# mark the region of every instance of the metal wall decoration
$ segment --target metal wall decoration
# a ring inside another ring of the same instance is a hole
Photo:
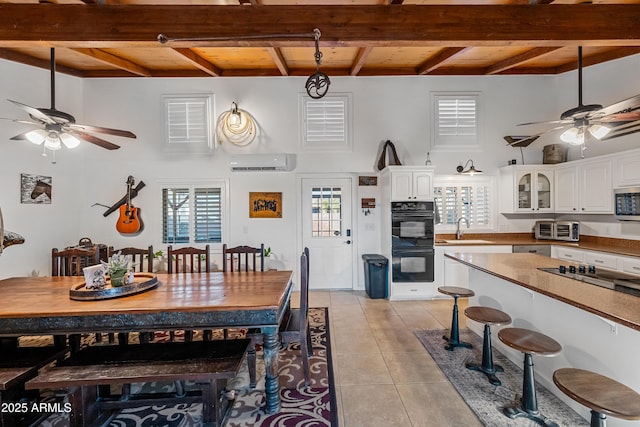
[[[249,218],[282,218],[282,192],[249,192]]]
[[[377,176],[359,176],[358,179],[358,185],[361,186],[377,186]]]
[[[51,204],[52,182],[52,177],[39,175],[25,174],[21,174],[21,203],[26,204]]]

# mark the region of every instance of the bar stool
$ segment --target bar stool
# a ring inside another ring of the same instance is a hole
[[[522,396],[519,403],[509,406],[503,407],[503,413],[511,418],[525,417],[545,426],[554,427],[558,427],[558,424],[541,414],[538,408],[535,386],[534,373],[532,358],[533,354],[548,357],[554,356],[560,353],[562,349],[561,345],[553,339],[541,333],[527,329],[517,328],[503,328],[498,333],[499,339],[506,345],[524,353],[523,382],[523,389]]]
[[[475,295],[473,291],[467,288],[451,286],[438,287],[439,292],[453,297],[454,299],[453,311],[451,328],[449,337],[443,335],[443,338],[449,342],[445,347],[446,350],[451,351],[456,347],[472,348],[472,344],[459,341],[458,305],[457,301],[459,297],[471,297]]]
[[[506,313],[500,310],[488,307],[476,306],[465,308],[464,314],[470,319],[484,324],[482,360],[481,364],[469,362],[464,365],[469,369],[483,372],[487,377],[490,383],[494,385],[501,385],[501,381],[495,375],[496,372],[503,372],[504,370],[501,366],[493,363],[491,341],[491,334],[490,325],[505,325],[511,323],[511,317]]]
[[[555,371],[553,375],[554,382],[560,390],[577,402],[591,409],[591,427],[606,427],[606,415],[627,420],[640,420],[640,394],[628,387],[612,379],[590,371],[573,368],[563,368]]]

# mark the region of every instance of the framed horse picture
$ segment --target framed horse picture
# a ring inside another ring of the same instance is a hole
[[[27,174],[22,173],[21,176],[21,203],[26,204],[51,204],[52,177],[39,175]]]

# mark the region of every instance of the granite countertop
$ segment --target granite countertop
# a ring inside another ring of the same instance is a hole
[[[479,270],[555,299],[636,330],[640,331],[640,297],[630,295],[538,270],[538,268],[545,267],[556,268],[567,262],[539,255],[526,253],[506,254],[478,253],[454,253],[446,256]]]
[[[585,235],[581,236],[579,242],[573,242],[543,239],[535,239],[533,233],[465,233],[461,240],[456,240],[454,234],[440,234],[436,235],[435,246],[485,245],[553,245],[564,246],[610,253],[617,255],[635,256],[640,257],[640,240],[634,240],[610,238]]]

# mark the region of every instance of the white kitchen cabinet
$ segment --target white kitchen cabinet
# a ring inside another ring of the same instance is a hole
[[[554,185],[554,170],[553,165],[538,165],[534,166],[508,166],[500,169],[500,183],[501,213],[545,213],[554,211],[554,199],[553,195]]]
[[[445,256],[444,259],[444,286],[454,286],[468,288],[469,286],[469,269],[466,265]],[[458,246],[445,246],[444,253],[464,253],[512,253],[512,245],[482,245],[478,246],[468,245],[462,245]]]
[[[552,246],[552,258],[556,258],[578,263],[584,263],[584,251],[580,249],[566,247],[564,246]]]
[[[620,259],[622,271],[633,274],[640,275],[640,258],[632,257],[621,257]]]
[[[611,159],[592,161],[581,161],[576,165],[558,166],[555,171],[555,184],[554,188],[555,212],[560,213],[587,213],[608,214],[613,213],[612,174],[612,163]]]
[[[616,158],[614,162],[615,166],[615,186],[618,187],[633,186],[640,185],[640,153],[635,153],[631,155],[623,155],[622,157]]]
[[[433,200],[433,184],[434,172],[433,168],[406,166],[387,166],[381,173],[382,180],[388,180],[391,193],[391,201],[406,201],[410,200],[423,201],[429,201]]]
[[[614,255],[600,252],[588,251],[584,251],[584,263],[595,266],[615,270],[619,270],[618,259],[620,258]]]

